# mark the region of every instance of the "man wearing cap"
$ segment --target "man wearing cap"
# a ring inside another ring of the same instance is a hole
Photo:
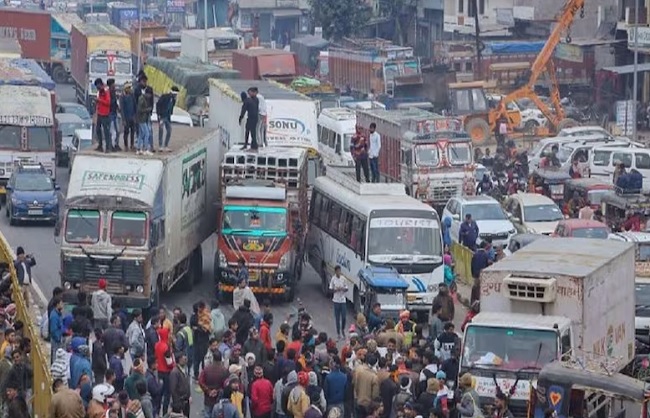
[[[112,310],[112,296],[106,292],[107,284],[107,280],[101,277],[98,281],[98,289],[92,293],[91,305],[93,312],[94,324],[94,328],[107,329],[109,324],[109,321],[113,313]]]
[[[123,88],[123,92],[120,98],[120,104],[119,109],[122,116],[124,150],[135,150],[135,145],[134,141],[136,130],[136,102],[131,83],[127,81]],[[130,143],[128,140],[130,137]]]
[[[158,119],[158,135],[159,149],[166,152],[169,151],[169,145],[172,129],[171,118],[176,102],[176,98],[179,91],[178,87],[173,86],[169,92],[161,95],[156,104],[156,111]],[[163,127],[166,131],[165,141],[163,144]]]

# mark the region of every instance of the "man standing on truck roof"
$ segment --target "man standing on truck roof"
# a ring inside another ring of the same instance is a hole
[[[176,97],[179,91],[178,87],[172,86],[170,92],[162,95],[158,100],[156,104],[156,111],[158,118],[158,133],[159,151],[169,151],[169,144],[172,130],[171,119],[176,102]],[[165,141],[164,144],[162,139],[163,135],[163,127],[166,131]]]
[[[252,90],[254,90],[256,94],[256,98],[258,99],[258,108],[259,114],[258,129],[258,133],[262,146],[266,147],[267,145],[266,137],[267,115],[267,109],[265,100],[264,96],[260,94],[257,87],[253,87]]]
[[[135,146],[134,141],[136,129],[136,123],[135,119],[136,115],[136,102],[131,83],[127,81],[123,88],[123,93],[120,98],[120,103],[119,108],[122,116],[123,130],[123,139],[125,150],[134,150]],[[127,140],[130,136],[130,142]]]
[[[368,160],[368,144],[366,139],[361,130],[361,126],[356,126],[356,133],[352,137],[350,145],[350,151],[355,163],[356,181],[361,183],[361,169],[363,169],[364,176],[367,183],[370,183]]]
[[[371,174],[371,178],[373,183],[379,183],[379,170],[378,161],[379,155],[381,148],[381,138],[380,134],[376,130],[376,125],[374,122],[369,125],[370,136],[369,134],[369,151],[368,149],[369,165]]]
[[[259,117],[259,101],[257,98],[257,92],[252,88],[248,88],[248,96],[244,98],[244,92],[242,96],[243,101],[239,119],[240,126],[243,119],[247,114],[245,141],[242,151],[248,147],[248,137],[250,132],[251,140],[251,150],[255,151],[258,149],[257,136],[257,128]]]
[[[96,132],[98,139],[98,146],[95,151],[105,152],[107,153],[112,151],[110,129],[110,113],[111,95],[109,91],[105,86],[101,78],[98,78],[93,82],[98,91],[96,106]],[[103,144],[105,144],[105,150],[103,145]]]
[[[117,122],[118,106],[118,97],[114,78],[109,78],[106,83],[108,87],[110,94],[110,111],[109,115],[110,119],[110,126],[115,132],[115,141],[113,146],[115,151],[121,151],[121,148],[119,146],[119,131]]]

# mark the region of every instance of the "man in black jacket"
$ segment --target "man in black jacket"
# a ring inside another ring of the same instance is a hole
[[[172,130],[171,119],[176,102],[176,97],[179,91],[179,89],[174,85],[169,93],[162,94],[156,104],[156,111],[158,119],[158,135],[159,149],[162,151],[169,151],[169,144]],[[164,144],[163,141],[163,127],[166,131],[166,134]]]
[[[248,143],[249,133],[251,138],[251,150],[258,150],[257,135],[257,126],[259,119],[259,102],[257,98],[257,89],[253,88],[248,88],[248,95],[242,92],[241,96],[242,100],[242,106],[239,118],[239,125],[247,114],[245,139],[245,143],[242,149],[247,149]]]
[[[243,305],[233,314],[232,318],[238,323],[238,327],[236,333],[236,343],[243,346],[249,335],[249,331],[254,325],[255,320],[253,315],[250,309],[251,301],[245,298]]]

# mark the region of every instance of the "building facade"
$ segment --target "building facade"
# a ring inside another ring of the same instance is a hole
[[[309,0],[238,0],[238,8],[237,27],[243,29],[258,29],[260,41],[265,44],[274,41],[280,47],[292,38],[310,32],[310,22],[309,17],[310,5]]]

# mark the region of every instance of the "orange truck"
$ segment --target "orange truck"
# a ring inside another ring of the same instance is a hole
[[[254,293],[283,299],[290,302],[295,298],[297,284],[302,274],[308,219],[308,150],[297,147],[264,147],[253,153],[241,150],[239,145],[226,153],[222,166],[221,177],[221,202],[216,254],[214,258],[215,286],[220,294],[233,292],[241,274],[238,264],[240,259],[244,259],[248,272],[249,285]]]
[[[232,52],[232,69],[240,72],[241,79],[246,80],[273,80],[287,84],[292,82],[298,73],[296,58],[294,54],[284,50],[260,48],[249,48],[251,49],[237,50]]]
[[[149,48],[147,46],[152,44],[156,38],[161,38],[165,39],[167,36],[167,30],[166,26],[151,22],[142,22],[138,23],[134,23],[128,31],[128,34],[131,40],[132,54],[133,63],[140,63],[141,68],[149,56],[154,56],[153,51]],[[134,70],[137,72],[140,68],[134,65]]]

